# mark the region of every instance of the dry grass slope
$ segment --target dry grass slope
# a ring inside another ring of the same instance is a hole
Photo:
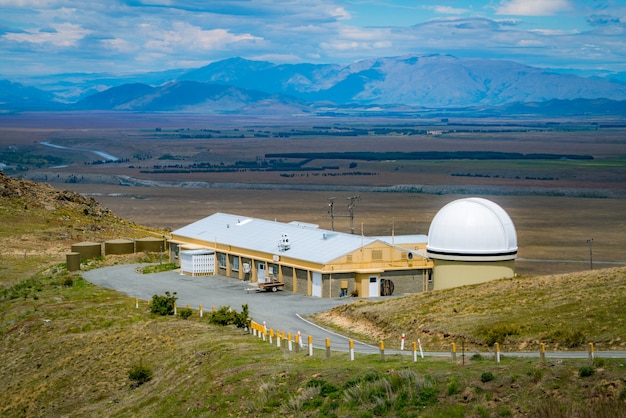
[[[489,283],[403,297],[380,302],[364,302],[342,306],[316,316],[322,321],[347,330],[354,328],[365,338],[372,341],[383,339],[390,341],[391,345],[399,343],[401,334],[405,332],[407,341],[416,341],[419,337],[429,349],[448,350],[452,341],[458,344],[463,340],[470,346],[484,350],[498,341],[504,350],[537,350],[542,342],[551,350],[586,349],[588,342],[594,342],[598,350],[624,350],[626,346],[626,304],[626,268],[612,268],[602,270],[568,274],[499,280]]]
[[[88,198],[31,183],[10,180],[0,174],[0,234],[5,244],[0,260],[0,359],[0,415],[9,417],[156,416],[206,417],[225,416],[413,416],[454,417],[495,416],[558,417],[626,416],[626,389],[624,360],[601,359],[593,365],[594,375],[582,378],[578,374],[586,359],[539,363],[535,360],[506,358],[499,364],[479,355],[467,359],[464,366],[445,359],[427,359],[413,364],[407,356],[388,356],[384,362],[374,355],[361,355],[352,363],[344,353],[335,353],[327,360],[320,351],[312,357],[282,351],[235,328],[217,328],[195,314],[189,320],[151,315],[144,303],[136,310],[133,300],[117,292],[99,288],[66,271],[62,255],[73,241],[146,236],[153,231],[120,219]],[[611,269],[591,273],[500,281],[484,285],[392,299],[383,303],[356,303],[334,311],[334,317],[342,317],[379,331],[375,338],[392,338],[406,331],[408,338],[429,336],[428,344],[442,344],[461,336],[480,345],[496,331],[519,330],[518,334],[507,335],[507,347],[517,348],[550,335],[559,344],[569,330],[579,331],[606,349],[623,347],[624,325],[624,269]],[[153,379],[138,387],[128,378],[128,371],[139,362],[153,369]],[[108,256],[82,267],[87,268],[128,261],[130,257]],[[490,382],[480,378],[487,371],[495,377]]]

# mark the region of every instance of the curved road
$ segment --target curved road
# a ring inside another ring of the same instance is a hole
[[[167,291],[177,293],[179,307],[188,305],[197,310],[201,304],[208,313],[214,305],[216,308],[227,306],[239,311],[244,304],[248,305],[250,318],[259,323],[265,322],[267,327],[293,334],[301,332],[305,346],[309,335],[313,337],[313,347],[318,348],[325,348],[325,339],[329,337],[333,351],[349,351],[349,338],[343,336],[322,328],[301,317],[307,315],[328,310],[336,306],[355,301],[355,298],[315,298],[286,291],[257,293],[253,290],[246,290],[254,287],[249,283],[219,275],[196,277],[181,275],[178,270],[144,275],[135,271],[146,264],[133,264],[131,265],[119,265],[83,272],[83,277],[88,281],[101,287],[117,290],[143,300],[151,300],[154,294],[163,294]],[[588,352],[545,352],[545,358],[588,358]],[[374,354],[379,352],[379,348],[354,340],[354,352]],[[603,351],[594,353],[597,357],[612,358],[626,358],[626,351]],[[539,352],[502,352],[501,356],[522,357],[539,357]],[[407,342],[406,351],[384,350],[390,354],[412,354],[411,342]],[[450,356],[450,352],[424,352],[428,356]],[[375,300],[380,298],[369,298],[366,300]],[[457,357],[462,356],[459,350]]]

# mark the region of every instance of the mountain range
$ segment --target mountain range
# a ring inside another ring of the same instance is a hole
[[[532,67],[510,61],[476,58],[459,58],[448,55],[411,56],[366,59],[349,65],[325,64],[279,64],[235,58],[219,61],[197,69],[168,71],[115,77],[107,74],[62,74],[16,81],[0,80],[0,110],[5,112],[28,110],[89,110],[260,113],[277,113],[281,114],[379,110],[401,112],[429,109],[489,109],[493,112],[540,112],[572,114],[586,113],[626,115],[626,83],[615,79],[584,77]]]

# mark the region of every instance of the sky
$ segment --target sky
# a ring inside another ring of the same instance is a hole
[[[509,0],[461,1],[370,0],[0,0],[0,77],[5,78],[70,73],[102,73],[123,74],[184,68],[197,68],[219,60],[234,57],[282,63],[327,63],[346,64],[373,58],[410,55],[449,54],[462,58],[506,59],[541,68],[582,70],[594,73],[626,72],[626,0]]]

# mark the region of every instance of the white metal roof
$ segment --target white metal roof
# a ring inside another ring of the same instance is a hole
[[[385,242],[392,245],[396,245],[402,247],[408,244],[426,244],[428,241],[428,236],[421,234],[410,235],[379,236],[371,237]]]
[[[296,222],[286,223],[223,213],[217,213],[197,221],[172,232],[173,235],[225,245],[229,245],[321,264],[325,264],[377,241],[376,238],[366,237],[321,229],[316,225]],[[288,234],[289,249],[282,251],[279,245],[282,234]]]

